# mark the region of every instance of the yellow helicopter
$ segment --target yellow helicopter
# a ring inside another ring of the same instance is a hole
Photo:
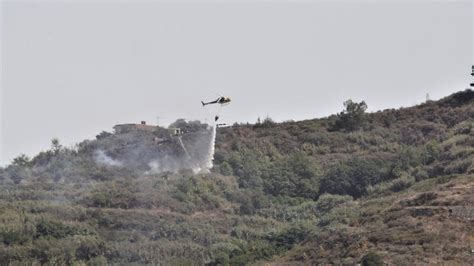
[[[208,102],[206,103],[202,101],[201,102],[203,106],[203,107],[210,104],[222,104],[220,105],[226,104],[231,102],[231,98],[230,97],[226,97],[222,96],[224,97],[220,97],[214,101]]]

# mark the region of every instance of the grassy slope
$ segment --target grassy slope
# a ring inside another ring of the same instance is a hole
[[[326,133],[326,126],[332,118],[258,127],[251,131],[242,130],[232,134],[232,138],[239,136],[245,139],[259,138],[272,142],[273,135],[267,131],[277,127],[280,134],[285,135],[285,147],[300,145],[304,149],[305,145],[310,147],[310,153],[318,164],[324,166],[347,158],[360,157],[370,160],[377,158],[392,160],[394,156],[408,159],[411,155],[401,151],[407,147],[425,147],[431,143],[436,143],[440,151],[436,159],[432,162],[418,165],[415,170],[410,166],[406,171],[414,175],[420,172],[426,172],[430,178],[416,182],[408,188],[397,189],[395,183],[388,182],[373,186],[366,196],[357,200],[348,210],[343,207],[333,209],[334,215],[348,216],[347,221],[320,226],[311,231],[311,236],[288,252],[273,259],[275,263],[290,262],[350,264],[360,262],[363,256],[370,251],[375,251],[388,263],[436,263],[445,262],[467,264],[474,262],[472,251],[474,247],[474,194],[473,155],[474,139],[472,131],[466,129],[474,126],[472,94],[462,104],[457,101],[463,97],[460,93],[435,102],[426,103],[416,107],[392,110],[371,114],[371,126],[363,132],[348,134],[336,132]],[[323,143],[312,150],[310,145],[312,137]],[[309,131],[311,134],[320,133],[316,137],[306,135]],[[277,148],[280,153],[288,152]]]
[[[341,263],[357,263],[370,251],[375,251],[387,263],[472,263],[473,236],[474,160],[474,93],[466,91],[441,100],[412,107],[369,114],[367,122],[361,130],[352,133],[329,130],[336,117],[278,124],[267,121],[258,125],[239,125],[218,130],[214,173],[195,175],[188,171],[178,173],[144,174],[147,164],[138,162],[136,168],[98,167],[91,158],[97,146],[120,156],[121,150],[147,146],[155,135],[145,132],[128,135],[104,135],[96,140],[82,143],[76,150],[62,149],[41,154],[29,162],[0,169],[0,244],[0,262],[5,263],[13,262],[70,263],[77,262],[102,263],[227,264],[242,264],[266,262]],[[166,146],[172,153],[175,143]]]
[[[326,227],[315,232],[302,243],[283,255],[273,259],[273,263],[296,263],[294,262],[333,264],[353,264],[359,262],[363,256],[371,251],[377,252],[387,264],[433,264],[440,263],[469,264],[473,262],[472,250],[474,246],[474,175],[470,175],[455,177],[448,181],[443,178],[423,181],[402,192],[383,197],[370,199],[362,199],[358,201],[358,217],[349,224],[342,226]]]

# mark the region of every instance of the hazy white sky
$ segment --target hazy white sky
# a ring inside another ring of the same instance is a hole
[[[199,100],[214,100],[217,93],[232,97],[233,103],[222,109],[220,122],[254,122],[259,117],[269,116],[278,121],[293,119],[298,120],[325,116],[341,110],[343,101],[349,98],[367,101],[370,111],[412,105],[424,101],[427,92],[433,100],[466,88],[470,82],[470,67],[473,61],[473,3],[465,1],[242,1],[178,1],[3,1],[1,7],[1,147],[0,162],[5,163],[22,153],[32,155],[49,147],[51,138],[57,137],[68,146],[87,138],[92,138],[102,130],[109,130],[116,123],[147,121],[154,124],[160,116],[160,123],[168,124],[177,118],[200,119],[213,116],[214,110],[203,109]]]

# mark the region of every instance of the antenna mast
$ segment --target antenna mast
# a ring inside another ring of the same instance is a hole
[[[472,69],[471,76],[473,76],[474,78],[474,65],[472,65]],[[473,82],[469,85],[472,87],[474,87],[474,82]]]

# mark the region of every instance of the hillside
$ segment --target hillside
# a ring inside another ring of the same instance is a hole
[[[294,122],[275,123],[268,118],[256,124],[235,124],[231,127],[216,129],[214,164],[210,172],[205,171],[212,157],[214,131],[207,124],[179,120],[168,129],[160,128],[100,133],[95,140],[84,141],[72,148],[63,147],[54,139],[51,149],[31,158],[20,156],[10,165],[0,170],[0,263],[5,264],[44,263],[57,264],[86,263],[91,265],[113,263],[208,265],[281,263],[332,264],[378,263],[401,264],[473,264],[474,257],[474,91],[465,90],[442,99],[407,108],[385,110],[374,113],[364,113],[364,103],[347,102],[344,112],[325,118]],[[173,132],[172,128],[179,128],[182,132]]]

